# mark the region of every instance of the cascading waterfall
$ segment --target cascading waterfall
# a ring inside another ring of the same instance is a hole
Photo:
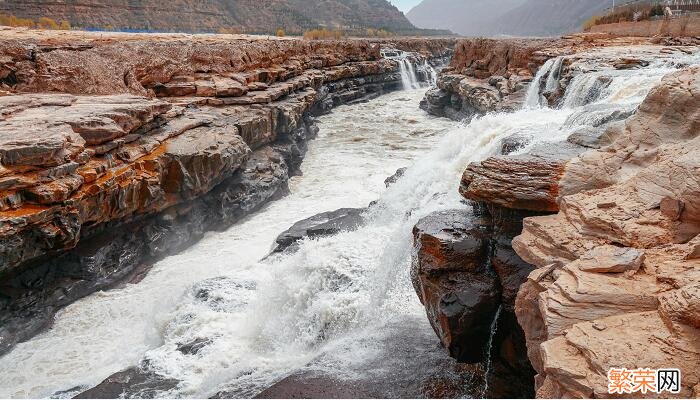
[[[415,68],[412,62],[407,56],[399,60],[400,71],[402,79],[403,86],[405,90],[416,89],[420,88],[420,83],[417,77],[416,73]]]
[[[421,67],[425,74],[426,74],[428,81],[431,86],[435,86],[437,83],[437,72],[430,63],[426,60],[424,60],[422,67]]]
[[[559,80],[563,62],[564,57],[559,57],[555,58],[550,71],[545,85],[545,89],[547,92],[551,92],[555,90],[559,87]]]
[[[540,106],[541,102],[541,97],[540,93],[541,83],[544,76],[550,72],[555,62],[555,59],[549,59],[542,65],[538,71],[530,84],[526,95],[526,99],[524,103],[526,107],[531,108],[536,108]]]
[[[498,328],[498,320],[500,316],[502,308],[502,304],[499,304],[491,324],[489,337],[486,348],[486,358],[484,372],[484,380],[483,387],[481,393],[481,398],[485,398],[488,391],[488,381],[491,370],[492,362],[492,351],[493,341]]]
[[[434,211],[466,207],[457,191],[464,166],[495,153],[502,139],[514,134],[532,137],[531,144],[564,141],[577,127],[591,122],[583,116],[590,103],[626,109],[637,105],[673,66],[664,64],[633,71],[607,71],[611,82],[584,106],[570,99],[586,90],[568,87],[563,102],[573,106],[554,109],[539,106],[539,91],[544,75],[555,67],[552,59],[541,68],[528,93],[528,106],[512,114],[489,114],[462,125],[430,117],[416,110],[423,91],[398,92],[366,104],[341,107],[320,119],[321,134],[311,145],[300,176],[290,182],[290,195],[271,204],[225,232],[211,233],[190,249],[159,262],[141,282],[89,296],[59,311],[51,330],[17,346],[0,360],[0,397],[44,397],[69,388],[94,386],[111,374],[145,360],[152,371],[180,383],[156,394],[165,397],[209,397],[222,390],[236,397],[252,396],[293,372],[320,371],[339,380],[382,382],[386,390],[401,387],[429,364],[421,357],[439,353],[432,350],[436,340],[411,284],[409,275],[413,225],[421,218]],[[339,208],[363,206],[379,198],[365,214],[365,224],[357,230],[323,238],[302,240],[296,251],[265,257],[276,235],[298,220],[320,212]],[[410,165],[403,177],[386,190],[381,181],[398,167]],[[179,347],[197,341],[204,343],[195,354],[184,354]],[[405,338],[423,337],[428,344],[410,345]],[[401,384],[394,380],[400,374],[409,375]],[[400,394],[411,398],[422,394],[418,391]],[[410,74],[406,69],[407,87],[413,87]]]
[[[432,66],[425,59],[418,67],[414,63],[421,58],[413,53],[392,49],[382,49],[382,55],[383,57],[396,61],[398,65],[403,89],[406,90],[419,89],[421,86],[421,79],[418,78],[417,67],[422,75],[429,84],[434,85],[438,76]]]

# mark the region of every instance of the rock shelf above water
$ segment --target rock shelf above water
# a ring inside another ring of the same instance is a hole
[[[317,134],[314,118],[341,104],[363,101],[402,87],[398,62],[381,57],[381,46],[414,52],[414,59],[424,62],[441,60],[452,52],[453,39],[425,39],[313,41],[234,35],[137,34],[35,31],[3,28],[4,39],[0,46],[0,279],[0,354],[33,334],[49,321],[54,311],[80,297],[130,278],[158,258],[186,248],[210,229],[223,229],[285,191],[288,179],[296,173],[306,150],[306,142]]]

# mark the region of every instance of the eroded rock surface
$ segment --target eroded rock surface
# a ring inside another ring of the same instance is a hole
[[[528,97],[528,89],[542,66],[548,63],[538,81],[534,82],[538,87],[539,103],[559,106],[567,88],[574,78],[583,72],[589,72],[596,69],[595,64],[616,69],[635,69],[648,65],[657,54],[645,54],[623,57],[617,52],[599,51],[603,48],[621,46],[658,44],[663,38],[654,39],[627,37],[613,37],[602,34],[578,34],[556,39],[464,39],[459,41],[449,66],[444,69],[437,80],[437,87],[428,91],[420,106],[433,115],[442,116],[457,120],[466,120],[492,112],[508,112],[520,109]],[[584,102],[587,95],[590,101],[609,83],[609,76],[599,76],[599,85],[592,85],[591,93],[580,93]],[[668,51],[676,52],[675,48]]]
[[[692,67],[668,76],[647,97],[635,115],[618,130],[609,132],[611,144],[580,155],[567,164],[560,185],[559,214],[525,219],[524,232],[512,242],[519,255],[537,267],[520,290],[516,304],[518,319],[526,334],[530,360],[538,373],[537,384],[539,397],[608,397],[606,372],[613,367],[678,368],[682,370],[682,387],[678,397],[697,397],[700,378],[700,335],[697,304],[700,265],[697,255],[700,227],[697,210],[700,191],[700,144],[698,137],[700,122],[700,68]]]
[[[381,57],[380,45],[416,52],[413,58],[422,62],[449,56],[452,40],[398,39],[390,42],[357,40],[331,41],[280,40],[228,35],[139,35],[68,32],[57,34],[27,30],[3,30],[7,35],[0,48],[0,175],[0,354],[48,325],[55,311],[76,299],[126,279],[139,279],[146,266],[159,258],[188,247],[209,230],[225,228],[268,201],[285,193],[289,177],[296,173],[306,150],[306,142],[318,132],[313,118],[338,105],[366,100],[402,87],[398,62]]]

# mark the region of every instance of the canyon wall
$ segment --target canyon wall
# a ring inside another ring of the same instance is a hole
[[[698,397],[700,393],[700,332],[698,299],[700,294],[700,240],[700,201],[699,133],[700,123],[700,69],[696,66],[667,76],[647,97],[636,113],[621,126],[612,127],[604,134],[608,145],[578,155],[566,163],[558,181],[558,214],[525,219],[523,233],[513,240],[513,247],[522,258],[537,267],[521,288],[516,301],[516,312],[527,337],[529,357],[538,373],[537,384],[539,397],[608,397],[607,371],[611,368],[679,368],[682,372],[680,397]]]
[[[306,150],[306,142],[316,134],[313,116],[328,112],[337,105],[365,101],[388,91],[402,89],[398,62],[381,57],[380,46],[417,51],[413,58],[437,60],[449,55],[453,44],[450,40],[336,41],[269,40],[237,36],[141,35],[37,32],[22,30],[4,30],[7,37],[0,45],[0,104],[0,300],[0,353],[49,325],[54,311],[78,298],[125,280],[136,280],[153,261],[191,245],[209,230],[223,229],[270,200],[285,193],[288,177],[295,174]],[[426,70],[418,74],[427,80]]]
[[[165,2],[154,0],[92,0],[70,1],[25,0],[0,2],[0,13],[37,20],[46,17],[59,21],[65,20],[78,27],[104,29],[110,28],[170,32],[218,32],[222,28],[241,32],[274,34],[277,29],[283,29],[290,33],[302,33],[307,30],[321,27],[364,30],[365,28],[386,29],[396,32],[413,32],[418,31],[398,9],[385,0],[331,0],[327,1],[289,0],[262,1],[256,0],[220,0],[206,1],[178,0]]]
[[[466,167],[459,190],[470,203],[472,209],[437,213],[425,217],[414,229],[413,283],[435,331],[446,349],[458,360],[490,366],[486,373],[488,397],[609,397],[607,372],[611,367],[679,368],[684,372],[680,397],[698,397],[699,341],[697,296],[698,281],[698,196],[699,68],[678,63],[682,68],[654,88],[637,110],[592,104],[570,118],[588,119],[593,125],[575,131],[563,141],[528,146],[528,136],[515,135],[502,140],[499,153]],[[678,38],[640,39],[579,35],[554,41],[461,41],[450,66],[438,80],[444,86],[432,90],[423,102],[432,113],[466,119],[492,111],[504,111],[509,97],[498,91],[495,77],[510,73],[531,81],[539,65],[546,63],[534,84],[536,103],[559,108],[570,85],[582,83],[575,76],[589,71],[618,71],[641,68],[668,54],[682,55],[698,49],[669,44],[696,43]],[[612,78],[593,74],[594,81],[580,94],[575,89],[568,95],[581,104],[590,104]],[[430,93],[452,98],[436,105]],[[446,79],[455,79],[454,88],[445,88]]]

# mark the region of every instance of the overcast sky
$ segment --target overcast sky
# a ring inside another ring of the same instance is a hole
[[[390,0],[390,2],[400,9],[402,11],[405,13],[407,12],[414,6],[421,2],[421,0]]]

